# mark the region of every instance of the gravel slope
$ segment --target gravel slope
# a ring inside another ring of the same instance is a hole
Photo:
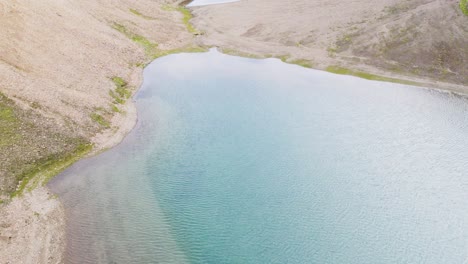
[[[196,7],[192,8],[195,18],[193,22],[197,28],[205,32],[202,43],[218,46],[232,53],[282,57],[288,61],[311,65],[313,68],[324,69],[331,65],[335,65],[377,74],[422,82],[429,86],[467,92],[468,80],[468,17],[461,12],[458,0],[350,0],[346,1],[308,0],[242,0],[235,3]]]

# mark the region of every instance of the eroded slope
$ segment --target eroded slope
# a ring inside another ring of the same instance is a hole
[[[462,14],[458,0],[439,1],[435,0],[378,0],[333,1],[321,0],[314,1],[304,0],[245,0],[234,3],[193,8],[196,17],[193,21],[197,28],[205,32],[204,43],[222,47],[225,51],[264,57],[278,57],[286,61],[321,69],[326,69],[330,66],[339,66],[394,77],[419,81],[442,88],[452,88],[465,91],[468,83],[468,17]]]

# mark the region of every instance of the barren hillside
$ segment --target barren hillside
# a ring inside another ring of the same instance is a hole
[[[260,56],[274,56],[290,62],[321,69],[325,69],[330,66],[339,66],[388,76],[421,81],[431,84],[438,82],[435,86],[447,86],[443,82],[458,84],[453,87],[462,88],[468,84],[468,16],[463,15],[458,0],[355,0],[351,1],[303,0],[244,0],[239,2],[221,5],[194,7],[195,20],[193,19],[195,26],[206,33],[203,40],[205,44],[220,46],[228,52],[249,54]]]
[[[167,50],[189,46],[193,36],[183,22],[183,14],[163,1],[109,1],[13,0],[0,3],[0,51],[0,91],[3,95],[0,100],[2,139],[0,143],[0,196],[12,192],[16,186],[17,181],[28,176],[42,166],[71,158],[70,153],[78,154],[91,143],[101,144],[117,131],[125,120],[134,120],[132,113],[125,102],[140,82],[142,68],[150,59]],[[105,134],[96,138],[97,133]]]

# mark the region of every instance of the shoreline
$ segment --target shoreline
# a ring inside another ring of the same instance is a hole
[[[23,261],[38,260],[38,263],[63,263],[66,237],[65,228],[66,223],[65,210],[59,198],[52,194],[46,185],[25,193],[21,197],[13,199],[5,204],[0,204],[0,255],[5,263],[18,263]],[[291,63],[308,68],[325,71],[330,66],[338,64],[342,67],[352,68],[351,73],[368,73],[414,82],[421,82],[422,88],[445,93],[453,93],[466,97],[468,93],[468,88],[463,85],[435,81],[428,77],[411,77],[360,63],[345,61],[341,58],[329,58],[325,50],[317,52],[313,49],[303,51],[300,46],[292,47],[287,45],[277,44],[270,46],[271,43],[244,38],[239,41],[234,41],[225,35],[213,34],[213,24],[206,20],[207,14],[216,14],[221,7],[204,6],[190,8],[190,12],[196,16],[191,21],[197,29],[208,32],[208,34],[203,34],[198,38],[185,39],[177,41],[168,40],[167,44],[163,45],[167,54],[184,52],[187,46],[218,47],[219,51],[231,55],[252,58],[277,58],[286,63]],[[131,84],[135,87],[129,100],[119,106],[124,114],[114,114],[110,121],[113,127],[97,134],[90,139],[94,145],[93,150],[79,160],[96,155],[119,144],[135,126],[138,119],[138,115],[133,97],[138,91],[142,84],[144,67],[133,67],[127,75]],[[146,62],[155,60],[159,57],[150,58],[146,57]],[[145,46],[135,47],[134,49],[145,50]],[[288,53],[287,57],[283,57],[282,53]],[[169,24],[174,21],[165,21]],[[355,76],[357,74],[346,74]]]
[[[55,6],[47,1],[43,3],[36,2],[32,5],[6,6],[7,10],[20,9],[15,14],[25,12],[37,5],[51,6],[57,10],[57,17],[51,17],[52,20],[67,15],[68,24],[83,28],[82,17],[91,16],[86,22],[92,24],[87,28],[95,28],[99,30],[84,30],[88,34],[99,34],[94,38],[89,38],[85,35],[73,35],[78,37],[75,41],[80,52],[84,47],[87,53],[96,54],[90,68],[86,61],[79,59],[74,60],[73,55],[81,57],[81,53],[71,53],[72,58],[64,57],[52,62],[57,65],[61,63],[68,64],[70,58],[75,64],[77,77],[86,76],[87,82],[74,82],[75,74],[56,77],[60,83],[51,85],[48,91],[53,93],[56,85],[58,91],[76,93],[76,90],[90,98],[93,106],[89,106],[86,99],[80,116],[73,115],[65,116],[69,113],[58,104],[46,107],[39,103],[33,104],[41,113],[45,109],[50,111],[48,116],[59,121],[70,118],[74,125],[86,135],[92,134],[98,126],[98,132],[88,139],[94,148],[78,160],[96,155],[119,144],[134,127],[138,118],[133,96],[142,85],[144,65],[158,56],[172,53],[176,51],[193,50],[194,34],[189,32],[182,10],[178,10],[175,3],[169,4],[165,1],[144,1],[137,3],[123,3],[119,6],[107,7],[98,2],[86,3],[72,11],[74,4]],[[59,198],[51,192],[47,185],[42,186],[43,175],[35,175],[32,183],[26,183],[27,187],[15,197],[6,198],[0,201],[0,264],[9,263],[64,263],[66,243],[66,218],[65,209]],[[38,93],[26,98],[16,97],[15,82],[20,81],[17,71],[22,71],[23,67],[15,66],[4,70],[0,61],[0,74],[7,74],[7,85],[3,91],[8,98],[14,98],[17,105],[28,108],[28,102],[37,102],[35,97]],[[122,96],[116,99],[112,94],[117,84],[113,78],[123,76],[125,93],[132,92],[130,97]],[[37,56],[53,57],[57,52],[53,46],[41,46],[45,51],[33,53]],[[59,34],[55,38],[69,38],[68,32],[58,23],[57,28],[45,31]],[[79,97],[70,96],[61,100],[69,107],[81,109],[75,102]],[[152,31],[153,25],[166,27],[169,31]],[[138,10],[161,17],[163,21],[156,20],[152,17],[142,14]],[[39,9],[37,16],[43,17],[50,9]],[[116,28],[109,21],[118,21],[123,26]],[[97,14],[108,21],[97,20],[92,13]],[[94,124],[88,122],[94,115],[98,116]],[[41,67],[50,67],[52,72],[56,67],[45,65]],[[25,43],[18,47],[30,48]],[[84,94],[79,90],[87,87]],[[61,168],[55,177],[66,168]],[[118,9],[117,16],[112,11]],[[68,88],[62,87],[69,82]],[[20,34],[26,30],[19,29]],[[110,101],[119,99],[118,103]],[[112,56],[105,55],[112,52]],[[49,78],[47,74],[43,78]]]
[[[468,97],[468,88],[467,86],[451,83],[435,81],[428,78],[423,78],[411,77],[404,75],[396,75],[389,71],[386,72],[381,70],[375,69],[372,71],[367,72],[345,68],[340,68],[346,71],[346,73],[340,73],[333,70],[329,70],[330,66],[326,68],[308,66],[302,65],[293,61],[286,61],[279,57],[268,57],[268,55],[255,55],[235,50],[229,50],[229,52],[225,52],[222,47],[215,47],[220,52],[227,55],[240,57],[254,59],[271,59],[271,58],[280,60],[284,63],[288,64],[295,65],[309,69],[316,70],[338,75],[344,75],[367,80],[388,83],[393,83],[402,85],[411,86],[427,90],[431,90],[444,93],[454,94],[459,96]],[[382,75],[377,75],[376,73],[380,74]],[[366,75],[368,76],[361,76]]]
[[[47,185],[36,188],[30,191],[26,191],[19,197],[14,198],[1,208],[0,206],[0,215],[2,220],[0,220],[1,233],[0,238],[0,256],[5,256],[1,263],[64,263],[66,244],[66,225],[67,221],[64,206],[59,197],[50,190]],[[112,121],[118,127],[117,131],[112,131],[108,130],[104,133],[96,135],[92,140],[94,144],[93,150],[75,162],[98,155],[102,152],[114,147],[121,143],[136,125],[138,118],[135,102],[133,96],[141,87],[143,78],[143,69],[137,68],[136,73],[141,76],[136,91],[135,89],[131,99],[127,101],[123,108],[126,112],[126,116],[115,116],[119,119]],[[26,245],[27,253],[25,254],[23,245]],[[52,177],[55,177],[64,172],[60,172]],[[11,242],[12,238],[16,238],[15,242]]]

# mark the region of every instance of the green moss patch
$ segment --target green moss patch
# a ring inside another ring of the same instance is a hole
[[[120,113],[122,111],[114,104],[112,104],[111,107],[112,112],[116,113]]]
[[[133,41],[143,47],[148,58],[148,59],[153,60],[158,58],[164,56],[176,53],[187,52],[204,52],[208,49],[198,46],[191,46],[169,50],[164,50],[158,49],[158,44],[150,41],[146,37],[137,34],[133,32],[123,25],[115,22],[111,26],[116,30],[120,32]],[[169,5],[163,5],[162,9],[166,11],[177,11],[182,13],[183,17],[183,22],[186,26],[188,31],[195,34],[200,34],[193,26],[189,21],[193,17],[189,10],[184,7],[176,7]],[[128,97],[126,95],[124,96],[121,89],[117,88],[115,91],[109,91],[110,96],[114,99],[114,103],[119,104],[123,104]],[[135,66],[144,68],[149,62],[139,62]],[[136,10],[131,9],[130,11],[138,16],[140,13]],[[118,86],[120,85],[117,81],[116,84]]]
[[[186,47],[168,50],[158,50],[152,57],[153,60],[158,58],[172,54],[181,53],[193,53],[206,52],[207,50],[206,48],[198,46],[190,46]]]
[[[356,71],[345,68],[338,66],[330,66],[326,68],[326,71],[337,74],[346,75],[350,75],[369,80],[371,80],[389,82],[398,83],[402,84],[418,86],[422,86],[422,84],[417,82],[405,80],[394,78],[386,77],[372,74],[364,72]]]
[[[308,68],[312,68],[313,66],[313,64],[308,60],[302,59],[299,59],[295,60],[288,62],[294,64],[301,66],[302,67]]]
[[[175,11],[176,9],[177,8],[168,4],[165,4],[161,6],[161,8],[162,10],[170,12],[171,11]]]
[[[110,126],[110,122],[105,119],[102,115],[96,112],[94,112],[90,114],[90,117],[91,119],[102,127],[105,128],[109,128]]]
[[[193,34],[200,34],[200,32],[196,30],[190,22],[190,21],[193,17],[189,9],[186,8],[181,6],[176,7],[166,4],[162,6],[162,9],[165,11],[177,11],[181,13],[183,17],[182,20],[187,29],[187,31]]]
[[[115,90],[118,95],[122,98],[128,99],[131,96],[131,92],[128,87],[128,83],[123,79],[120,77],[112,77],[111,79],[114,83],[116,86]]]
[[[221,52],[228,55],[238,56],[242,57],[255,59],[270,58],[276,58],[280,60],[285,63],[294,64],[307,68],[313,68],[313,64],[310,60],[302,59],[291,60],[290,55],[275,55],[269,54],[262,56],[257,55],[243,52],[232,49],[227,48],[223,48],[222,47]]]
[[[11,197],[22,195],[26,189],[30,191],[40,185],[45,185],[49,180],[91,151],[92,145],[88,143],[81,143],[71,152],[67,152],[55,154],[46,157],[36,161],[30,166],[30,169],[17,176],[21,182],[15,191],[11,195]]]
[[[139,12],[138,10],[134,9],[129,9],[129,11],[135,15],[143,18],[147,20],[155,20],[155,18],[148,16],[145,15]]]
[[[468,16],[468,0],[460,0],[459,6],[463,13],[464,14]]]
[[[13,102],[5,97],[4,95],[0,93],[0,147],[13,144],[22,137],[17,132],[19,125],[19,121],[15,114],[14,110],[12,106]]]
[[[147,55],[151,55],[157,50],[158,44],[152,42],[143,36],[135,33],[131,31],[123,25],[117,23],[113,23],[112,26],[114,29],[120,32],[130,39],[144,48]]]
[[[89,141],[77,135],[75,129],[64,126],[57,126],[57,120],[45,117],[34,110],[36,108],[21,107],[12,100],[0,93],[0,177],[3,181],[0,185],[0,196],[16,196],[22,193],[25,189],[31,190],[40,184],[47,181],[63,169],[75,161],[82,154],[88,149]],[[63,117],[64,121],[70,121],[65,117]],[[40,174],[40,178],[35,177]]]
[[[281,61],[287,63],[287,62],[290,57],[289,55],[279,55],[281,56],[277,56],[275,57],[281,60]]]
[[[189,32],[195,34],[199,32],[193,27],[193,26],[190,22],[190,21],[192,18],[193,17],[191,13],[187,8],[183,7],[178,7],[177,10],[178,11],[183,15],[183,19],[182,20],[186,27]]]
[[[111,78],[112,81],[115,85],[115,89],[109,91],[109,95],[114,99],[114,104],[124,104],[129,97],[130,99],[131,93],[131,91],[127,83],[123,78],[115,76]]]
[[[221,48],[220,51],[225,54],[234,56],[238,56],[247,58],[260,59],[263,57],[261,56],[244,52],[233,49],[227,48]],[[272,55],[268,56],[268,55],[265,57],[273,57]]]
[[[109,94],[113,99],[114,100],[114,104],[124,104],[125,102],[125,100],[120,97],[119,96],[114,90],[109,90]]]

